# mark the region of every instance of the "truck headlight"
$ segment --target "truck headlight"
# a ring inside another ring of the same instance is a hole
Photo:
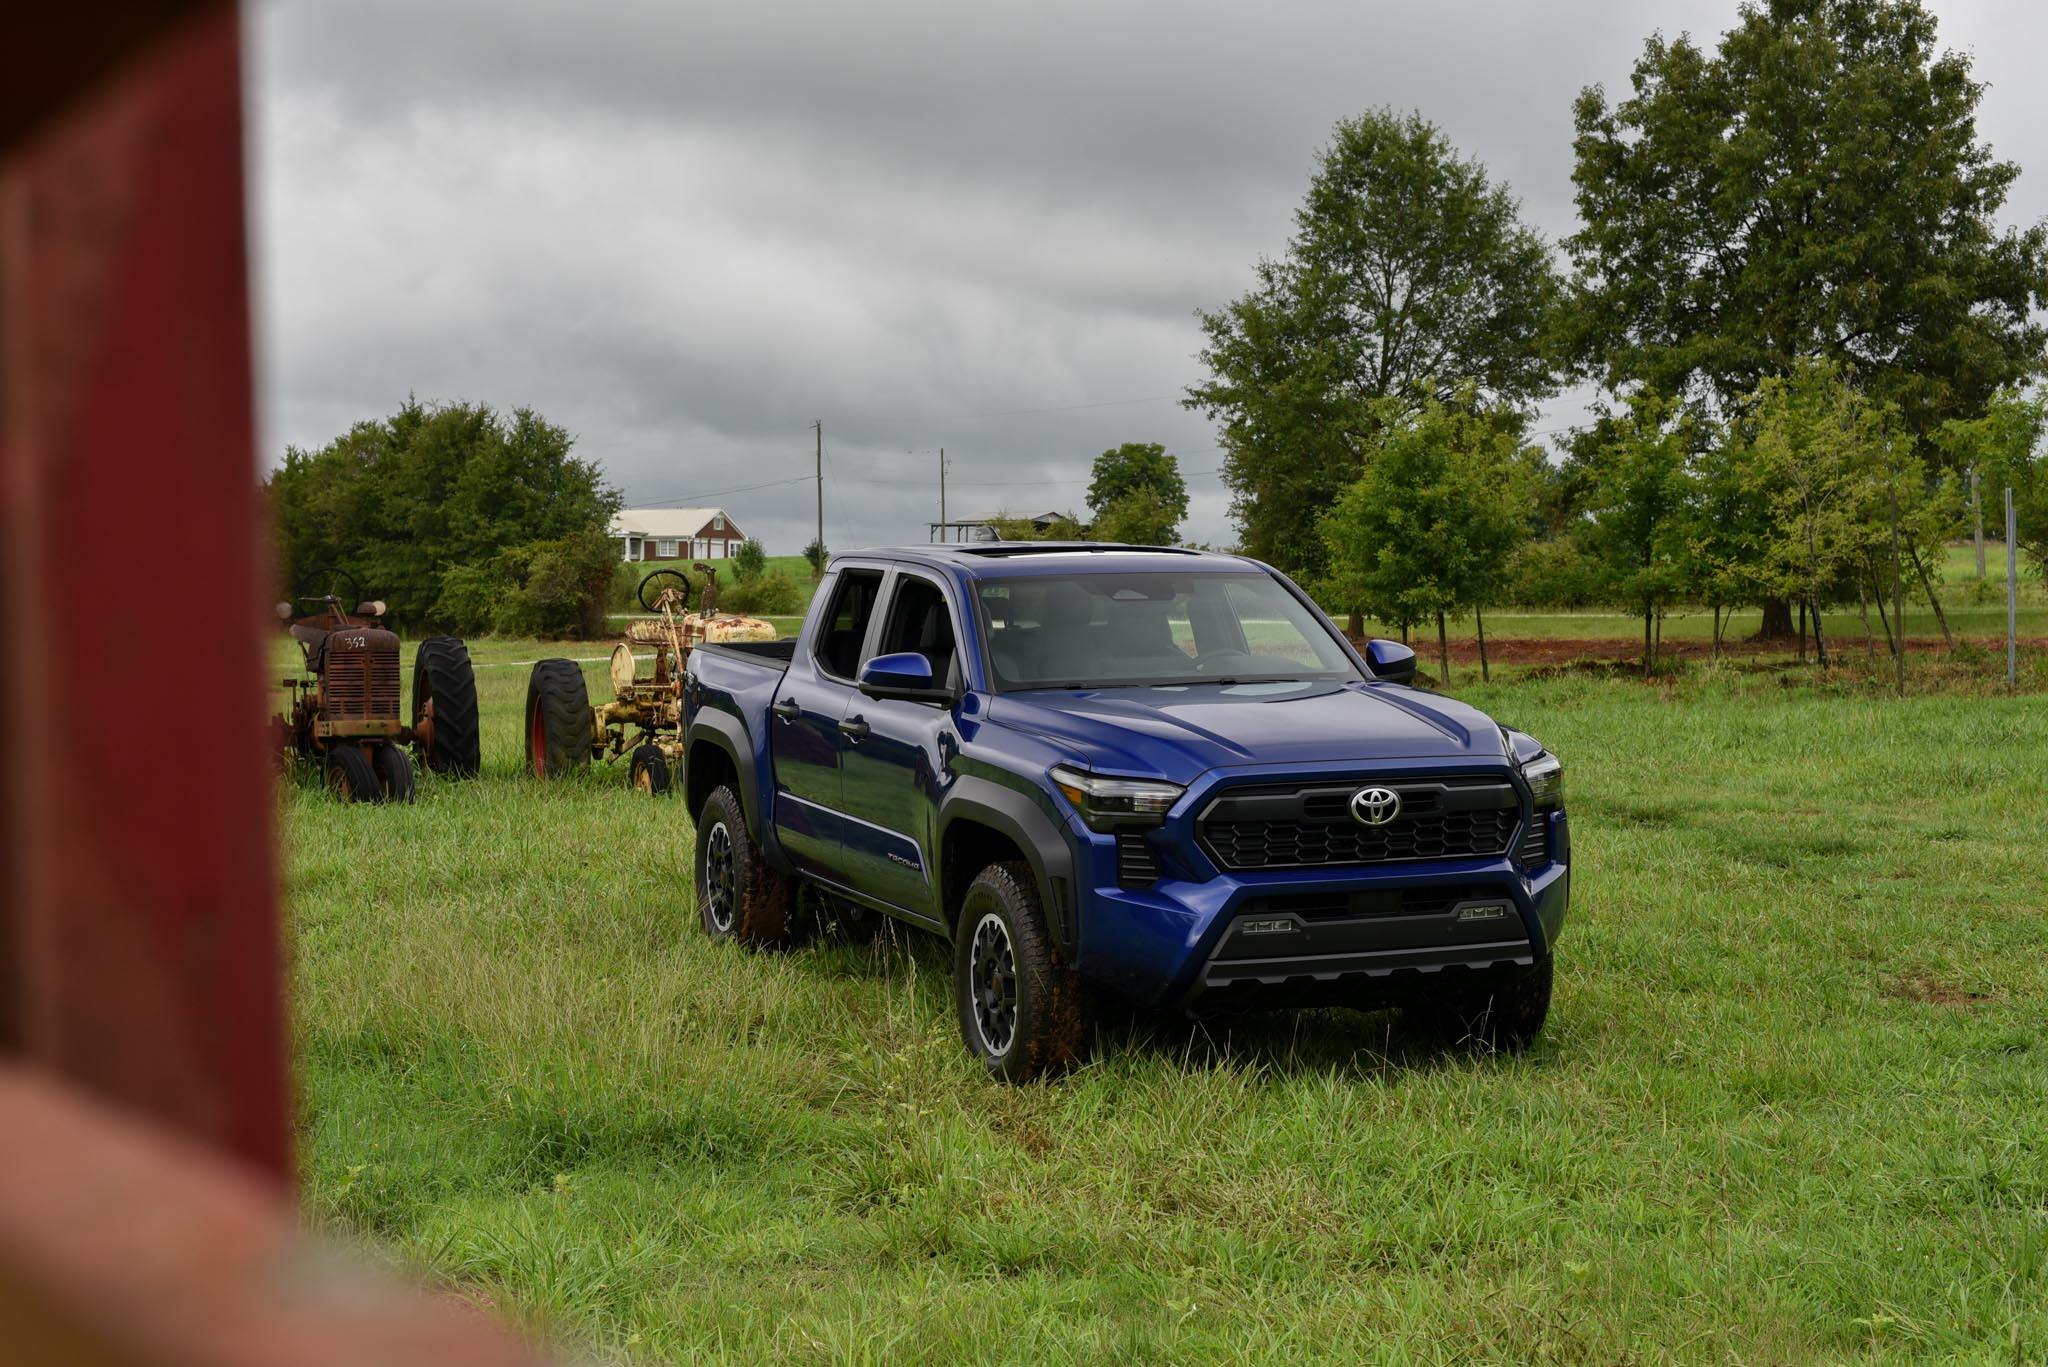
[[[1091,829],[1102,831],[1121,827],[1162,825],[1166,814],[1185,790],[1179,785],[1161,781],[1097,775],[1063,765],[1050,769],[1051,779]]]
[[[1563,807],[1564,800],[1563,767],[1557,756],[1546,752],[1522,765],[1521,772],[1531,791],[1534,807],[1539,810]]]

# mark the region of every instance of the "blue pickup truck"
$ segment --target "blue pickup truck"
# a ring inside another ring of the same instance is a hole
[[[1402,1007],[1455,1038],[1520,1049],[1540,1031],[1551,998],[1553,946],[1567,914],[1569,843],[1560,761],[1534,740],[1455,700],[1412,687],[1414,653],[1388,640],[1356,650],[1293,582],[1259,562],[1219,554],[1087,544],[991,543],[866,551],[834,558],[795,640],[696,648],[684,679],[685,797],[696,831],[695,878],[702,926],[713,937],[773,946],[792,938],[800,889],[839,907],[875,910],[950,939],[962,1039],[996,1077],[1018,1082],[1085,1058],[1097,993],[1199,1012],[1316,1004]]]

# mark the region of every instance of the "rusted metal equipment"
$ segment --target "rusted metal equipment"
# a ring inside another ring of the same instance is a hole
[[[451,777],[474,777],[480,768],[478,709],[473,670],[465,645],[453,636],[423,640],[416,655],[411,723],[400,721],[400,639],[382,623],[388,609],[381,600],[363,600],[351,581],[346,596],[334,590],[297,601],[322,604],[319,611],[293,619],[293,603],[279,602],[276,612],[303,651],[306,673],[281,680],[289,696],[287,711],[273,718],[274,739],[281,759],[293,756],[321,766],[328,788],[345,801],[411,802],[414,795],[414,772],[407,745],[430,770]]]
[[[699,561],[694,568],[704,577],[700,611],[687,610],[693,587],[686,576],[676,570],[656,570],[638,587],[641,606],[657,616],[633,621],[612,653],[609,670],[615,700],[592,707],[581,667],[575,661],[558,657],[537,662],[530,674],[524,730],[528,765],[537,778],[555,777],[603,758],[608,764],[630,753],[629,781],[636,790],[655,796],[672,790],[683,766],[680,733],[683,664],[695,644],[775,640],[776,628],[757,618],[716,612],[716,569]],[[653,650],[652,678],[641,677],[638,647]]]

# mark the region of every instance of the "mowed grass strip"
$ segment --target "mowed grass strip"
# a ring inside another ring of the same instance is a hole
[[[1054,1085],[1009,1090],[982,1081],[956,1039],[941,948],[913,934],[840,939],[776,956],[706,944],[689,891],[690,831],[677,802],[635,799],[618,767],[545,787],[518,775],[526,659],[603,649],[481,642],[487,773],[478,783],[426,783],[414,808],[341,807],[307,784],[284,795],[306,1207],[312,1217],[583,1351],[634,1361],[1214,1362],[2039,1359],[2048,1352],[2048,1048],[2044,1048],[2048,697],[1871,697],[1704,669],[1658,685],[1571,675],[1459,691],[1566,756],[1576,844],[1575,896],[1550,1031],[1528,1057],[1480,1058],[1434,1050],[1392,1015],[1319,1011],[1203,1024],[1121,1015],[1105,1026],[1095,1065]]]

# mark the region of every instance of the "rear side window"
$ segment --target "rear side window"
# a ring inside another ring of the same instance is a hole
[[[823,621],[814,649],[814,658],[819,669],[828,675],[850,683],[854,680],[860,663],[862,647],[875,606],[883,576],[880,570],[849,569],[841,572],[834,587],[829,613]]]

